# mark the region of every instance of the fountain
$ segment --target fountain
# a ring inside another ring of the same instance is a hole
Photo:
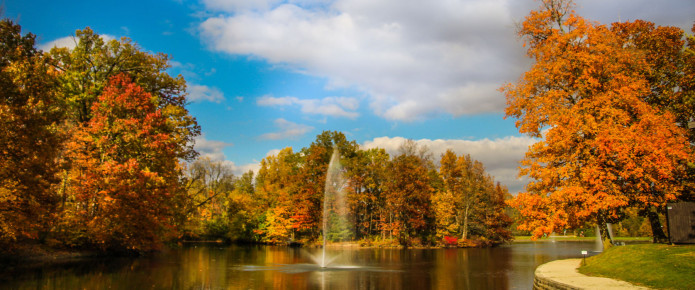
[[[343,175],[344,171],[340,161],[340,154],[338,148],[334,145],[332,154],[327,171],[325,184],[322,217],[322,248],[318,255],[312,254],[302,250],[315,263],[311,264],[286,264],[262,266],[244,266],[240,268],[245,271],[279,271],[287,273],[322,272],[349,271],[376,271],[383,272],[392,270],[384,270],[378,267],[345,265],[333,265],[332,262],[337,259],[340,255],[329,255],[326,250],[329,237],[333,238],[342,239],[341,234],[346,228],[347,213],[345,195],[346,180]]]
[[[334,145],[332,154],[327,171],[324,192],[323,208],[322,217],[322,239],[323,239],[321,260],[319,264],[324,269],[335,257],[327,261],[326,247],[330,226],[340,226],[340,221],[345,220],[345,193],[344,188],[346,183],[343,174],[343,168],[340,162],[340,153],[336,145]],[[338,217],[338,223],[329,224],[329,212],[331,212]],[[331,230],[340,230],[335,228],[334,228]]]

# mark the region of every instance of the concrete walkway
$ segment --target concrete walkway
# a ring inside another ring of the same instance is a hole
[[[627,282],[601,277],[591,277],[578,273],[577,269],[581,264],[582,259],[568,259],[553,261],[542,265],[537,268],[535,272],[534,285],[534,289],[651,289],[634,285]]]

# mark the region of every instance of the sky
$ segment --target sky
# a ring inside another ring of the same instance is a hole
[[[189,110],[202,128],[202,135],[196,139],[196,148],[202,155],[229,165],[237,175],[249,170],[257,170],[260,160],[286,147],[298,150],[309,145],[324,130],[339,131],[365,148],[381,147],[393,154],[405,140],[410,139],[428,147],[436,159],[449,148],[458,154],[469,154],[484,164],[488,172],[514,193],[522,191],[528,179],[518,177],[518,166],[529,146],[538,140],[519,134],[514,119],[504,119],[505,97],[498,89],[506,83],[514,82],[531,66],[515,28],[530,11],[538,8],[539,2],[532,0],[287,0],[157,0],[81,1],[5,0],[2,13],[22,26],[23,32],[36,34],[39,48],[47,50],[54,46],[74,46],[75,31],[89,27],[106,39],[130,38],[145,51],[167,53],[171,58],[170,75],[183,75],[188,85]],[[576,13],[585,18],[602,23],[643,19],[662,25],[677,26],[689,32],[695,20],[695,0],[577,0]]]

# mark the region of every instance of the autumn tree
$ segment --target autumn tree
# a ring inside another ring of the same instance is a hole
[[[166,71],[169,67],[169,57],[163,53],[152,54],[143,50],[127,38],[106,41],[101,36],[87,28],[76,32],[74,48],[53,48],[49,55],[53,60],[52,65],[58,76],[58,87],[54,90],[64,104],[63,108],[67,116],[67,121],[60,128],[72,145],[85,143],[84,135],[101,133],[86,130],[90,125],[97,112],[95,105],[103,95],[113,78],[125,74],[131,83],[138,86],[143,93],[149,95],[148,103],[159,113],[162,124],[158,124],[158,129],[164,130],[171,145],[166,149],[172,157],[167,156],[160,162],[169,163],[171,159],[177,162],[168,165],[171,173],[176,172],[177,177],[167,176],[172,184],[183,182],[181,161],[192,161],[198,154],[193,148],[195,137],[200,134],[200,128],[186,108],[186,85],[182,76],[172,77]],[[62,166],[60,192],[67,197],[79,195],[80,183],[72,178],[80,175],[86,159],[79,160],[74,147],[61,154],[60,162]],[[189,203],[185,199],[187,195],[184,186],[174,186],[178,191],[168,193],[175,204],[165,205],[170,210],[177,213],[173,227],[180,227],[184,222]],[[71,231],[74,212],[61,213],[61,237],[70,244],[81,244],[76,240],[85,240],[86,236],[75,231]],[[140,150],[125,142],[120,150],[134,156],[145,153],[131,150]],[[66,198],[63,203],[73,207],[82,201]],[[103,166],[101,159],[97,163],[89,166]],[[110,122],[102,128],[112,128]],[[150,171],[160,170],[149,167]],[[137,118],[123,115],[124,118]],[[118,137],[109,134],[109,138]]]
[[[179,159],[184,157],[180,148],[184,146],[176,137],[177,128],[172,125],[157,105],[158,99],[145,91],[123,73],[112,78],[99,97],[92,104],[90,121],[77,130],[68,147],[68,155],[73,161],[71,173],[73,206],[65,211],[70,223],[66,226],[74,233],[73,237],[85,237],[87,243],[103,249],[147,251],[158,248],[163,240],[174,231],[173,221],[180,176]]]
[[[300,171],[296,179],[300,182],[298,191],[294,201],[295,205],[295,216],[300,228],[307,232],[309,240],[318,238],[318,231],[322,229],[322,219],[326,187],[326,177],[334,150],[338,151],[338,158],[336,162],[347,162],[355,156],[358,146],[355,141],[348,141],[343,133],[335,131],[324,131],[317,136],[315,141],[301,151],[303,157]],[[346,208],[335,208],[347,206],[342,203],[335,203],[333,199],[328,205],[332,208],[328,209],[331,214],[327,218],[333,219],[330,228],[337,229],[343,221],[336,216],[342,211],[346,211]],[[335,195],[328,198],[334,199]],[[342,236],[347,235],[343,232]]]
[[[587,21],[573,13],[571,0],[543,0],[541,10],[531,12],[520,28],[519,34],[525,39],[529,56],[535,60],[533,67],[515,84],[508,84],[502,89],[507,98],[506,116],[516,118],[519,132],[543,139],[531,147],[522,163],[521,173],[535,179],[510,204],[520,211],[522,218],[520,229],[532,231],[536,237],[566,228],[577,227],[588,221],[600,225],[603,239],[608,239],[606,223],[619,219],[621,210],[634,201],[662,207],[668,200],[674,200],[681,187],[678,181],[683,171],[683,162],[689,158],[689,147],[684,130],[676,126],[674,113],[651,105],[646,99],[651,93],[649,83],[645,76],[650,67],[643,51],[626,47],[621,37],[608,27]]]
[[[433,201],[437,220],[438,238],[442,239],[448,236],[460,236],[461,241],[465,246],[469,241],[465,241],[473,236],[477,242],[487,244],[497,244],[504,243],[512,238],[508,228],[512,220],[506,215],[505,209],[504,196],[507,192],[505,188],[499,184],[495,185],[493,178],[486,173],[483,164],[467,155],[457,156],[452,150],[448,150],[441,156],[440,175],[444,183],[444,188],[435,194]]]
[[[414,141],[409,140],[400,147],[400,153],[389,162],[387,167],[388,177],[384,192],[385,208],[385,214],[382,218],[381,226],[388,231],[390,236],[394,235],[400,244],[409,245],[415,238],[425,243],[433,230],[434,220],[431,204],[431,197],[434,192],[430,173],[434,169],[426,148],[418,146]]]
[[[512,224],[512,220],[507,214],[505,210],[506,208],[505,197],[509,195],[508,189],[499,182],[492,187],[488,187],[488,189],[481,198],[482,202],[480,207],[482,210],[477,214],[480,220],[479,235],[484,239],[483,243],[491,245],[496,245],[509,242],[513,238],[509,228]],[[494,181],[490,178],[488,178],[489,185]]]
[[[185,211],[186,217],[185,235],[194,238],[201,236],[206,236],[212,238],[218,238],[225,237],[230,231],[226,214],[228,198],[229,194],[233,191],[235,180],[231,168],[219,161],[214,161],[207,157],[201,157],[190,164],[187,168],[185,176],[186,190],[187,194]]]
[[[232,240],[248,242],[259,242],[260,240],[254,232],[262,220],[265,210],[262,206],[264,201],[256,194],[254,187],[254,175],[253,171],[248,171],[234,181],[234,189],[228,197],[226,204],[227,210],[226,217],[227,215],[230,231],[229,236]]]
[[[363,150],[357,151],[355,158],[348,159],[347,164],[348,188],[349,192],[347,200],[350,211],[350,221],[355,227],[354,231],[357,238],[369,238],[374,235],[381,233],[384,239],[386,231],[380,230],[379,223],[380,218],[387,215],[385,207],[384,191],[387,180],[387,165],[390,159],[389,155],[384,149],[378,148]]]
[[[53,47],[50,52],[54,67],[58,72],[59,80],[58,94],[66,104],[66,112],[70,121],[63,130],[69,134],[73,127],[85,126],[92,117],[92,103],[100,96],[112,77],[124,73],[130,76],[132,81],[153,97],[155,106],[159,109],[169,125],[173,129],[172,138],[177,139],[177,155],[184,160],[192,161],[198,154],[193,148],[195,137],[200,134],[200,129],[194,117],[189,114],[186,108],[186,83],[182,76],[172,77],[165,71],[170,67],[168,55],[161,53],[152,54],[143,50],[128,38],[106,40],[89,28],[76,31],[75,48]]]
[[[692,82],[692,74],[687,71],[693,59],[687,49],[684,31],[677,27],[657,26],[651,22],[640,20],[629,22],[612,23],[611,29],[625,49],[635,50],[644,55],[644,59],[648,68],[642,73],[649,91],[641,98],[657,110],[667,110],[673,114],[678,125],[685,129],[689,129],[689,124],[695,116],[695,103],[693,98],[694,88],[687,83]],[[665,214],[664,201],[663,193],[656,193],[656,202],[644,201],[650,197],[633,198],[632,206],[637,207],[643,216],[648,217],[652,227],[652,234],[656,241],[668,241],[662,229],[658,213]],[[681,182],[686,185],[692,184],[695,179],[695,173],[690,172]],[[695,140],[694,130],[688,130],[688,136],[691,143]],[[691,195],[692,189],[687,188],[682,191],[687,194],[680,198],[686,198]],[[647,192],[653,199],[655,192]]]
[[[255,231],[261,241],[274,243],[285,243],[295,238],[296,228],[296,221],[292,217],[293,201],[292,197],[297,191],[297,183],[295,179],[299,170],[299,154],[293,152],[291,146],[283,149],[277,154],[272,156],[268,156],[261,161],[259,171],[256,178],[255,194],[260,201],[259,206],[265,209],[262,220]]]
[[[31,34],[21,35],[21,27],[8,19],[0,20],[0,244],[7,249],[17,238],[43,238],[49,229],[51,220],[60,200],[52,187],[56,182],[56,161],[62,141],[61,135],[57,129],[62,120],[61,102],[54,92],[57,85],[55,72],[50,65],[50,59],[43,57],[42,52],[34,48],[35,36]]]

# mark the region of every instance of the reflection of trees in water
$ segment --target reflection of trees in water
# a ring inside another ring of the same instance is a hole
[[[243,289],[438,289],[491,289],[532,288],[534,267],[551,260],[581,257],[580,252],[594,243],[550,242],[530,242],[495,248],[443,249],[386,249],[372,248],[344,249],[330,248],[330,254],[340,256],[332,265],[336,268],[320,269],[311,260],[309,255],[320,253],[320,248],[296,248],[277,246],[230,246],[213,243],[188,244],[178,249],[150,257],[102,259],[56,265],[28,271],[23,269],[21,280],[1,281],[0,285],[13,289],[102,289],[111,287],[117,289],[185,289],[218,288]]]

